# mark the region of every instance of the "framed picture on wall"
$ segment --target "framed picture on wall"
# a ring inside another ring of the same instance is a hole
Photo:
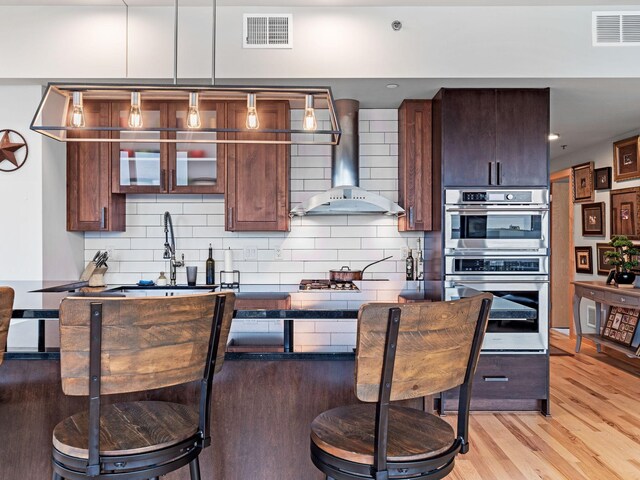
[[[630,347],[635,332],[637,328],[640,314],[640,310],[631,308],[620,307],[612,306],[602,332],[602,337]]]
[[[640,136],[636,136],[621,140],[613,143],[614,163],[614,181],[622,181],[636,178],[640,178],[640,162],[638,157]]]
[[[608,275],[611,270],[614,267],[609,264],[609,258],[604,255],[604,253],[610,251],[614,251],[614,247],[606,243],[596,243],[597,263],[597,274],[602,275]]]
[[[575,255],[576,273],[582,273],[591,274],[593,273],[592,256],[592,250],[591,246],[583,246],[579,247],[575,247]]]
[[[632,240],[636,240],[640,239],[640,233],[638,217],[638,205],[640,205],[640,187],[629,188],[610,191],[611,236],[618,235],[624,235]]]
[[[573,199],[575,203],[582,203],[593,202],[594,198],[594,187],[593,183],[594,173],[594,162],[587,162],[587,163],[576,165],[572,167]]]
[[[604,190],[611,189],[612,183],[611,175],[612,169],[611,167],[604,167],[602,168],[595,169],[595,190]]]
[[[586,204],[582,204],[582,236],[605,236],[605,202],[597,202],[599,203]]]

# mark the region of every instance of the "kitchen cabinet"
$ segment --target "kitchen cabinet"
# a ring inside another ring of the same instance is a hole
[[[179,133],[160,131],[155,134],[159,142],[143,143],[131,142],[140,135],[134,131],[112,133],[120,136],[121,142],[112,144],[112,172],[114,193],[224,193],[224,155],[225,149],[223,144],[209,143],[197,143],[192,140],[216,140],[216,133],[193,130]],[[188,102],[155,102],[142,100],[143,129],[181,127],[186,121]],[[201,102],[199,106],[202,125],[211,128],[224,126],[226,105],[222,102]],[[130,102],[114,102],[112,106],[111,125],[115,126],[128,124]],[[168,143],[162,141],[176,136],[184,142]]]
[[[68,142],[67,147],[67,231],[125,231],[125,195],[112,192],[111,177],[110,144],[106,142]],[[85,119],[87,127],[93,125],[109,123],[110,114],[110,102],[84,102]],[[84,134],[81,130],[68,132],[70,137],[82,138]],[[101,135],[108,139],[109,132],[102,132]]]
[[[547,187],[549,182],[549,155],[548,148],[549,120],[549,89],[441,89],[434,99],[434,162],[442,166],[442,183],[444,187],[532,187],[536,186]]]
[[[289,188],[290,146],[281,144],[240,143],[227,145],[227,183],[225,193],[226,221],[226,231],[289,231]],[[261,129],[278,129],[287,128],[290,123],[289,107],[287,102],[279,101],[261,101],[256,105]],[[246,102],[227,102],[227,118],[230,128],[242,128],[246,120]],[[229,134],[231,138],[254,139],[260,134],[266,140],[286,139],[286,133],[260,133],[248,131]]]
[[[473,381],[471,401],[471,410],[541,410],[543,414],[549,414],[549,400],[548,383],[549,369],[548,356],[544,354],[481,354],[477,366]],[[457,409],[457,403],[459,392],[459,387],[440,394],[439,403],[435,407],[443,412]]]
[[[403,100],[398,112],[399,129],[398,150],[399,205],[405,209],[406,213],[398,219],[398,231],[423,231],[440,230],[440,203],[439,168],[435,169],[432,159],[432,100]]]

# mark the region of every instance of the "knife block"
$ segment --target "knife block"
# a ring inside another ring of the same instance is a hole
[[[109,267],[104,266],[100,267],[96,267],[96,262],[90,261],[85,268],[83,272],[80,277],[80,281],[88,281],[88,285],[92,287],[103,286],[105,285],[104,279],[104,275]]]

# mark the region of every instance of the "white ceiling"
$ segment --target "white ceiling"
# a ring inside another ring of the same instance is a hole
[[[258,7],[293,6],[298,7],[357,6],[361,7],[372,6],[382,7],[387,6],[393,7],[408,6],[538,6],[611,5],[637,5],[639,0],[615,0],[611,1],[601,0],[400,0],[396,1],[392,0],[217,0],[217,6],[254,6]],[[161,6],[174,5],[174,0],[0,0],[0,5],[27,6],[25,5],[63,6],[70,5],[74,6],[93,5],[119,6],[125,4],[132,6]],[[178,0],[179,6],[207,6],[212,5],[214,0]]]
[[[403,98],[431,98],[442,87],[551,87],[551,131],[559,133],[562,137],[551,144],[551,159],[555,158],[630,132],[640,131],[640,78],[583,78],[481,79],[477,78],[457,79],[430,78],[426,79],[327,79],[284,79],[278,80],[218,79],[218,84],[236,84],[309,85],[332,86],[334,98],[354,98],[361,101],[361,108],[397,108]],[[509,1],[505,0],[482,1],[474,0],[399,0],[395,2],[391,0],[217,0],[217,5],[286,6],[361,6],[476,5],[639,5],[637,0],[592,1],[586,0],[562,0],[558,1],[534,0]],[[0,5],[123,5],[123,0],[0,0]],[[124,0],[129,6],[173,5],[173,0]],[[211,5],[213,0],[179,0],[179,5]],[[385,88],[388,83],[396,83],[400,87],[393,89]],[[640,55],[640,47],[627,47],[637,49]]]

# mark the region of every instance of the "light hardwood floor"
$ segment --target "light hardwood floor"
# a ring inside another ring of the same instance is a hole
[[[467,455],[458,455],[453,473],[447,478],[453,480],[532,480],[536,479],[565,480],[640,480],[640,359],[636,360],[637,366],[627,366],[596,353],[594,348],[583,341],[582,352],[573,356],[551,356],[551,418],[537,414],[509,413],[472,413],[470,423],[471,450]],[[552,343],[567,351],[573,352],[574,343],[563,339],[562,335],[552,334]],[[452,423],[456,416],[447,416]]]

